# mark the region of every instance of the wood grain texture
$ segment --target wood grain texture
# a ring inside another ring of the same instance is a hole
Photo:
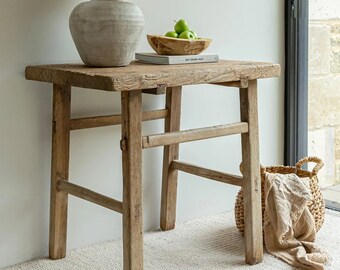
[[[211,39],[204,38],[192,40],[187,39],[175,38],[171,38],[163,36],[157,35],[147,35],[148,42],[157,54],[162,55],[196,55],[201,53],[208,48],[212,41]]]
[[[243,184],[244,200],[245,238],[245,258],[247,263],[253,265],[261,262],[263,258],[262,218],[261,189],[260,167],[259,156],[259,145],[258,122],[257,95],[257,81],[255,80],[249,82],[249,88],[240,88],[241,121],[245,121],[249,123],[249,132],[241,135],[242,147],[243,173],[244,180]]]
[[[248,80],[246,79],[242,79],[239,81],[229,82],[215,83],[211,83],[213,84],[223,86],[232,87],[243,88],[247,88],[248,86]]]
[[[221,60],[216,63],[204,63],[177,65],[155,65],[133,62],[128,67],[108,68],[93,68],[82,65],[70,64],[35,66],[28,66],[25,73],[26,79],[61,84],[68,84],[73,86],[110,91],[124,91],[144,89],[156,88],[160,85],[168,87],[198,84],[239,81],[242,79],[252,80],[264,78],[276,77],[280,75],[280,67],[278,64],[255,62]]]
[[[66,253],[67,221],[67,213],[68,195],[57,190],[57,184],[59,180],[68,180],[69,172],[69,155],[70,133],[70,111],[71,87],[69,86],[53,85],[53,114],[52,137],[52,149],[51,182],[50,209],[50,221],[49,244],[49,257],[52,259],[60,259],[65,257]]]
[[[187,173],[202,177],[216,181],[228,184],[239,186],[243,186],[243,177],[227,173],[217,171],[197,166],[197,165],[192,164],[175,160],[171,163],[171,169],[175,170],[179,170]]]
[[[63,180],[59,180],[57,186],[58,191],[61,191],[67,194],[70,194],[77,197],[104,207],[112,210],[119,213],[122,213],[122,202],[120,202],[111,198],[95,192],[86,188],[80,186]]]
[[[145,136],[143,138],[143,148],[148,148],[166,145],[176,144],[185,142],[194,141],[213,138],[222,136],[238,134],[244,133],[248,132],[248,123],[242,122],[243,123],[238,123],[222,125],[215,126],[188,130],[180,131],[175,131],[169,132],[162,134],[157,134]]]
[[[177,175],[179,170],[225,183],[239,184],[236,176],[196,166],[191,164],[178,162],[179,143],[241,133],[242,133],[242,156],[244,167],[243,187],[244,191],[245,240],[246,262],[252,264],[261,262],[263,254],[261,204],[261,184],[259,172],[259,150],[257,114],[257,79],[280,76],[280,66],[276,64],[255,62],[221,60],[216,63],[203,63],[191,65],[153,65],[134,62],[127,67],[111,68],[93,68],[82,65],[72,64],[36,66],[28,66],[25,73],[26,79],[54,83],[53,106],[53,124],[50,223],[50,246],[49,254],[52,259],[59,259],[64,257],[66,253],[67,215],[67,193],[72,194],[118,211],[123,213],[123,244],[124,270],[143,270],[143,222],[142,199],[142,147],[146,148],[164,145],[163,175],[161,211],[161,228],[165,230],[174,229],[176,217]],[[70,130],[118,124],[122,123],[122,137],[121,144],[123,164],[123,202],[121,203],[81,187],[68,183],[69,150]],[[206,84],[240,87],[241,123],[196,129],[192,130],[180,131],[181,87],[185,85]],[[71,86],[109,91],[120,91],[121,95],[122,115],[91,117],[70,120],[70,108]],[[142,92],[161,95],[167,87],[166,109],[142,113]],[[165,117],[165,134],[158,134],[142,137],[142,120],[160,119]]]
[[[122,124],[122,118],[120,114],[118,115],[101,116],[93,117],[88,117],[71,119],[71,124],[70,126],[71,130],[75,130],[100,127]],[[157,110],[146,112],[143,113],[142,117],[143,121],[147,121],[161,119],[165,118],[167,116],[168,112],[168,111],[164,109],[162,110]]]
[[[162,187],[161,203],[160,226],[163,231],[174,229],[175,225],[176,217],[177,193],[177,189],[178,173],[176,170],[172,170],[170,167],[171,162],[179,157],[179,145],[180,144],[176,143],[164,146],[163,155]],[[169,112],[167,118],[165,118],[164,132],[172,132],[180,130],[181,106],[182,87],[173,87],[167,89],[166,96],[166,109]]]
[[[142,139],[141,135],[142,115],[142,96],[141,91],[121,92],[122,122],[122,141],[125,141],[125,146],[122,151],[123,179],[123,244],[124,270],[143,270],[143,224],[142,201]]]
[[[166,93],[166,85],[159,84],[157,87],[158,88],[148,89],[143,89],[142,92],[144,94],[158,95],[162,95]]]

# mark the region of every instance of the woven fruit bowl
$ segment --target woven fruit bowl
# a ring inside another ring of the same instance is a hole
[[[158,55],[196,55],[201,53],[208,48],[212,41],[213,40],[205,38],[193,39],[194,40],[188,39],[174,38],[157,35],[147,35],[147,38],[150,45],[155,51]]]

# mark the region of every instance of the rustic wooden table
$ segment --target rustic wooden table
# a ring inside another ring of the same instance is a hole
[[[160,226],[162,230],[174,230],[176,215],[177,178],[178,170],[232,185],[243,186],[244,190],[245,226],[245,259],[248,264],[255,264],[262,261],[263,251],[261,201],[261,184],[259,172],[259,148],[257,98],[257,79],[280,76],[280,65],[265,63],[221,60],[217,63],[167,66],[163,66],[134,63],[126,67],[114,68],[92,68],[81,65],[66,64],[60,65],[28,66],[26,70],[26,79],[53,83],[53,122],[50,217],[50,234],[49,255],[53,260],[65,257],[66,251],[67,211],[68,193],[123,214],[124,270],[143,270],[142,181],[142,149],[164,145],[161,214]],[[70,130],[121,124],[122,128],[121,144],[123,168],[123,202],[118,201],[74,184],[68,181]],[[238,87],[240,91],[240,101],[241,121],[237,123],[180,131],[181,97],[182,85],[213,84],[229,87]],[[243,177],[204,168],[178,160],[179,148],[180,143],[228,135],[242,134],[242,156],[244,168]],[[121,115],[106,116],[71,119],[70,114],[71,86],[108,91],[121,92]],[[166,94],[166,105],[164,109],[146,112],[142,112],[142,94]],[[142,121],[154,120],[165,118],[165,133],[142,136]]]

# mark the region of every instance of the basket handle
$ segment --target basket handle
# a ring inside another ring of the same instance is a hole
[[[316,164],[312,171],[313,174],[317,174],[318,172],[324,165],[323,161],[319,158],[314,156],[310,157],[307,157],[303,158],[296,163],[296,168],[300,170],[301,168],[305,163],[312,162],[316,163]]]

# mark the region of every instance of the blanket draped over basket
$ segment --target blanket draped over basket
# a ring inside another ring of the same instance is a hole
[[[315,221],[316,231],[319,231],[322,226],[324,221],[325,211],[325,204],[319,185],[319,181],[317,175],[319,171],[323,166],[322,160],[316,157],[306,157],[297,162],[295,166],[275,166],[261,167],[261,189],[262,213],[264,213],[265,205],[265,200],[264,196],[265,192],[265,177],[266,173],[290,174],[294,173],[301,178],[309,178],[309,189],[312,195],[310,199],[307,203],[308,208],[313,216]],[[235,204],[235,217],[236,225],[239,231],[243,233],[244,231],[244,221],[243,188],[241,188],[237,196]],[[316,163],[315,167],[310,171],[302,169],[303,165],[310,162]],[[242,171],[242,163],[240,166],[241,173]]]
[[[309,269],[324,270],[324,264],[331,260],[325,251],[314,243],[316,236],[316,231],[315,220],[307,206],[307,202],[311,199],[312,195],[309,189],[309,178],[300,178],[295,174],[280,174],[266,173],[265,178],[265,202],[264,225],[264,235],[266,247],[268,252],[292,265],[301,269]]]

